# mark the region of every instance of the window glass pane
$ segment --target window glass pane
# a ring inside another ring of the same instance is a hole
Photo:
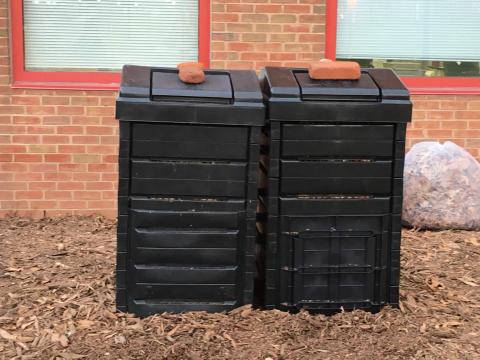
[[[49,71],[118,70],[125,64],[173,66],[182,61],[194,60],[198,59],[198,0],[83,0],[24,0],[25,68],[31,71]]]
[[[480,0],[405,0],[399,1],[377,0],[338,0],[337,45],[337,58],[364,60],[365,65],[394,68],[400,75],[429,76],[479,76],[480,48]]]

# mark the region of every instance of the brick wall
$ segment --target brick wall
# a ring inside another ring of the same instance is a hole
[[[465,148],[474,156],[480,160],[480,95],[415,95],[412,97],[414,105],[413,120],[408,129],[407,134],[407,148],[415,143],[429,139],[443,142],[447,140],[452,141]]]
[[[0,0],[0,217],[9,214],[40,217],[46,215],[101,213],[111,217],[116,216],[117,145],[118,130],[114,115],[115,92],[105,91],[25,90],[10,88],[8,21],[7,0]],[[234,1],[212,0],[212,68],[249,68],[258,69],[266,65],[301,66],[312,60],[323,57],[325,9],[323,0],[268,0]],[[453,140],[480,159],[480,96],[414,96],[414,121],[408,132],[408,145],[426,139]]]
[[[114,114],[115,93],[110,91],[33,90],[10,89],[8,21],[7,1],[0,2],[0,217],[10,213],[39,217],[44,215],[101,213],[108,216],[115,216],[116,201],[117,155],[118,130]]]
[[[212,0],[212,67],[223,68],[244,68],[259,69],[267,65],[276,66],[303,66],[316,59],[324,58],[325,28],[325,0],[250,0],[244,1]]]

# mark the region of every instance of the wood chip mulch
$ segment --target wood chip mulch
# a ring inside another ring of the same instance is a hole
[[[278,311],[261,311],[245,306],[226,314],[189,313],[181,314],[162,314],[141,319],[114,311],[115,222],[98,217],[70,218],[32,220],[17,218],[0,219],[0,359],[260,359],[264,360],[299,359],[480,359],[480,232],[455,231],[427,232],[404,230],[402,253],[401,305],[399,309],[387,308],[376,314],[359,311],[341,313],[329,317],[302,312],[294,315]]]

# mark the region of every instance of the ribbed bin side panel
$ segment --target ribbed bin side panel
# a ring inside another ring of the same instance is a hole
[[[136,122],[120,122],[120,152],[119,215],[117,281],[117,306],[119,310],[132,312],[141,316],[167,311],[225,311],[252,301],[255,272],[255,256],[257,189],[260,127]]]
[[[300,309],[328,313],[346,309],[360,308],[375,311],[385,304],[398,304],[398,290],[400,266],[401,209],[402,201],[405,124],[400,123],[390,124],[386,123],[364,124],[343,122],[339,123],[270,121],[264,163],[268,164],[268,186],[261,199],[268,213],[267,223],[261,223],[264,242],[265,296],[265,307],[296,311]]]

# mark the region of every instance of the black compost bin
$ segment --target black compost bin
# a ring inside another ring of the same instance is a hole
[[[252,301],[254,268],[255,220],[257,190],[256,186],[259,149],[259,138],[265,115],[260,88],[255,73],[250,71],[205,71],[206,82],[196,85],[185,84],[178,80],[177,69],[124,66],[121,87],[115,114],[120,122],[118,248],[117,271],[117,309],[143,315],[166,311],[178,312],[199,310],[210,311],[224,311]]]
[[[268,98],[270,153],[268,199],[263,200],[268,209],[268,222],[265,234],[266,284],[266,307],[290,310],[304,309],[326,312],[357,308],[376,310],[383,304],[398,304],[398,298],[401,225],[402,187],[406,124],[411,118],[411,104],[408,91],[392,71],[385,69],[364,69],[358,81],[331,81],[311,80],[306,69],[272,68],[265,69],[261,85]]]

